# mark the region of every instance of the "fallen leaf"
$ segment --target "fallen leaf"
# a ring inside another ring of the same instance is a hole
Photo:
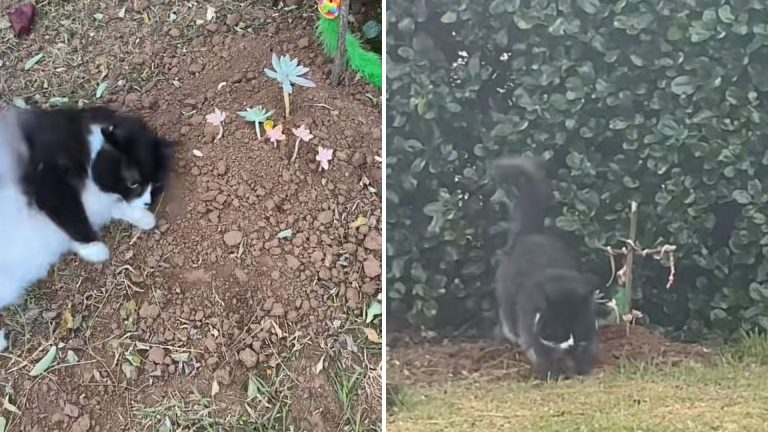
[[[22,414],[14,405],[10,403],[10,396],[11,395],[7,394],[6,395],[3,402],[3,409],[14,413],[20,415]]]
[[[193,155],[197,156],[198,157],[203,157],[203,153],[200,151],[196,149],[193,149],[192,151]]]
[[[48,102],[51,106],[59,107],[70,104],[69,103],[69,99],[65,97],[51,97]]]
[[[377,344],[381,343],[381,339],[378,334],[376,330],[369,328],[365,328],[363,329],[368,339],[372,342]]]
[[[211,392],[211,398],[212,398],[217,394],[218,394],[220,390],[218,382],[214,379],[213,383],[212,381]]]
[[[136,379],[138,375],[138,371],[137,367],[133,365],[130,362],[126,361],[122,363],[122,368],[121,366],[122,371],[128,379]]]
[[[10,11],[7,15],[13,31],[16,36],[21,36],[29,34],[34,20],[36,9],[33,3],[26,3]]]
[[[74,319],[72,316],[71,312],[68,310],[62,314],[61,323],[60,325],[63,330],[68,331],[74,329]]]
[[[382,305],[378,302],[372,302],[368,308],[366,312],[366,324],[371,322],[382,314]]]
[[[369,221],[368,218],[367,218],[363,216],[359,216],[350,226],[355,229],[361,227],[359,226],[367,225]]]
[[[29,373],[30,376],[39,376],[50,368],[54,361],[57,353],[57,348],[54,344],[49,350],[45,357],[38,362]]]
[[[266,132],[269,132],[274,126],[274,121],[272,120],[266,120],[264,123],[264,128]]]
[[[174,361],[179,362],[184,362],[188,361],[190,357],[190,353],[186,352],[182,352],[180,353],[175,353],[170,355],[170,356]]]
[[[127,10],[127,5],[124,5],[118,13],[118,17],[121,18],[125,18],[126,8]]]
[[[215,12],[216,10],[215,8],[209,5],[210,6],[207,6],[206,16],[206,20],[209,21],[210,21],[215,18],[216,14]]]
[[[125,320],[130,318],[136,314],[138,307],[136,300],[131,300],[123,304],[120,311],[122,318]]]
[[[221,90],[223,87],[227,85],[227,82],[222,82],[217,85],[217,90]]]
[[[96,99],[100,99],[103,97],[107,90],[109,84],[108,81],[103,81],[97,88],[95,95]]]
[[[260,384],[257,378],[253,375],[249,375],[249,379],[247,389],[247,400],[249,401],[258,396],[260,388]]]
[[[24,68],[27,71],[33,68],[39,61],[43,59],[45,55],[42,53],[38,54],[27,61]]]
[[[135,351],[131,351],[125,354],[125,356],[129,363],[131,363],[133,366],[140,367],[143,361],[142,357],[138,355]]]
[[[320,359],[318,363],[316,365],[314,369],[316,374],[318,374],[323,370],[324,366],[324,354]]]
[[[71,365],[76,363],[80,360],[79,359],[75,353],[71,350],[68,350],[65,361],[66,363]]]
[[[293,237],[293,230],[291,229],[287,229],[277,234],[277,238],[280,239],[289,239]]]
[[[28,105],[24,99],[20,97],[14,97],[12,101],[13,105],[19,108],[25,109],[28,108]]]

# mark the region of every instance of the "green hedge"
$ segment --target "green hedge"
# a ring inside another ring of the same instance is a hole
[[[730,335],[739,330],[768,329],[768,192],[762,184],[768,173],[768,1],[750,0],[389,0],[387,7],[387,271],[389,318],[432,326],[478,324],[473,318],[489,316],[494,253],[505,241],[505,194],[488,177],[489,162],[501,154],[529,152],[549,158],[560,201],[554,223],[584,246],[586,265],[606,275],[607,260],[599,245],[618,246],[627,233],[629,199],[640,199],[638,241],[646,247],[667,243],[678,245],[677,284],[665,291],[666,269],[653,265],[639,266],[638,306],[654,322],[687,339]]]

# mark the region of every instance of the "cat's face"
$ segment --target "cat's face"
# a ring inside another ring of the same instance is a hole
[[[173,156],[173,145],[160,137],[143,121],[135,117],[124,115],[116,115],[109,124],[100,127],[98,132],[102,136],[94,138],[103,139],[103,144],[96,154],[92,164],[92,174],[95,182],[102,190],[120,195],[132,205],[146,208],[154,204],[163,191],[169,174]]]

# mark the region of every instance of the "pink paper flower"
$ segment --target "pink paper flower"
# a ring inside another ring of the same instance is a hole
[[[217,108],[215,108],[213,113],[206,115],[207,122],[219,128],[219,132],[216,138],[217,142],[223,135],[223,123],[226,117],[226,113],[221,111]]]
[[[304,125],[301,125],[298,129],[294,128],[295,129],[292,129],[293,134],[301,140],[307,142],[313,138],[315,136],[311,134],[309,129]]]
[[[329,148],[325,148],[321,146],[318,146],[318,152],[316,156],[316,160],[320,162],[320,166],[319,170],[323,169],[328,170],[330,161],[333,159],[333,154],[334,150]]]
[[[283,125],[277,125],[267,131],[266,135],[269,140],[273,143],[273,147],[277,149],[277,143],[280,141],[284,141],[287,137],[282,133]]]
[[[310,133],[310,131],[305,125],[301,125],[298,129],[292,129],[293,134],[297,137],[293,154],[291,158],[291,163],[295,160],[297,155],[300,142],[303,141],[307,142],[315,137]]]

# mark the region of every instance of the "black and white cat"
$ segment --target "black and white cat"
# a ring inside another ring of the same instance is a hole
[[[503,333],[508,340],[520,346],[534,365],[535,375],[542,379],[556,379],[562,370],[569,376],[590,374],[597,354],[597,327],[594,295],[597,281],[593,276],[579,273],[577,263],[566,244],[556,234],[545,229],[544,222],[546,208],[555,203],[555,196],[539,160],[521,157],[498,160],[495,168],[498,181],[512,183],[518,190],[519,194],[512,221],[518,225],[516,232],[510,232],[510,239],[501,257],[496,279],[496,294],[498,305],[498,315]]]
[[[122,220],[145,230],[153,229],[157,220],[149,209],[162,192],[172,164],[173,145],[161,138],[140,119],[105,107],[83,109],[58,109],[52,110],[11,108],[0,112],[0,308],[16,303],[31,284],[46,276],[49,269],[67,252],[74,252],[87,262],[104,262],[111,256],[107,245],[100,240],[98,230],[113,220]],[[0,352],[7,348],[4,330],[0,330]]]

